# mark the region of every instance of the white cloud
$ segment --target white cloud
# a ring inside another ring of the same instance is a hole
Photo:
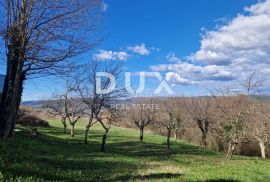
[[[270,14],[270,1],[268,0],[269,1],[264,1],[257,4],[253,5],[250,7],[246,7],[245,10],[254,14],[262,14],[267,13],[265,14]]]
[[[189,63],[178,63],[176,64],[170,64],[168,68],[169,71],[173,71],[176,72],[182,76],[182,77],[191,79],[195,81],[212,80],[222,81],[226,81],[233,80],[235,77],[233,73],[232,73],[224,67],[220,66],[213,65],[203,66],[196,65]]]
[[[175,53],[174,53],[170,53],[165,57],[171,62],[179,62],[182,60],[180,59],[178,57],[177,58]]]
[[[197,65],[194,63],[183,62],[179,61],[180,62],[169,64],[164,64],[152,66],[150,68],[151,70],[156,71],[167,72],[166,76],[167,80],[167,81],[171,81],[173,83],[183,85],[194,84],[198,84],[204,81],[217,81],[224,82],[231,81],[236,79],[236,75],[232,72],[231,73],[231,68],[225,66],[211,65]],[[179,60],[181,59],[177,58],[173,53],[173,60]],[[166,58],[171,62],[171,56]]]
[[[178,84],[185,85],[189,83],[193,83],[199,86],[206,87],[222,86],[219,84],[239,84],[246,76],[248,74],[256,70],[261,78],[269,78],[270,68],[269,70],[270,62],[270,0],[267,0],[245,8],[245,13],[239,14],[234,18],[232,20],[221,26],[217,25],[218,29],[211,31],[206,31],[200,43],[201,43],[200,49],[185,59],[180,59],[173,53],[168,54],[167,58],[170,64],[154,65],[149,68],[155,71],[165,71],[169,72],[167,79]]]
[[[181,77],[178,73],[172,72],[167,72],[166,75],[166,81],[171,82],[174,86],[175,84],[186,85],[190,85],[196,83],[193,81],[191,81],[187,79]]]
[[[141,55],[148,55],[150,54],[150,50],[148,49],[144,43],[140,44],[132,46],[128,46],[127,48],[128,50]]]
[[[124,61],[128,59],[129,58],[129,54],[123,51],[117,52],[110,51],[100,50],[99,53],[93,55],[93,58],[100,61],[111,60],[117,60]]]
[[[109,6],[107,3],[103,2],[102,5],[102,10],[103,12],[107,11],[107,10]]]
[[[156,74],[158,74],[158,72],[148,72],[142,71],[144,72],[133,72],[130,74],[133,76],[141,76],[141,73],[142,73],[146,76],[144,77],[156,77]]]
[[[160,65],[149,66],[151,67],[149,68],[153,71],[157,71],[158,72],[162,71],[166,71],[168,67],[168,65],[164,64]]]
[[[149,48],[153,51],[160,51],[160,48],[154,47]]]
[[[197,62],[202,62],[207,64],[218,65],[225,65],[248,64],[256,64],[261,62],[265,62],[270,63],[270,0],[259,3],[250,7],[245,7],[246,15],[240,14],[229,22],[229,23],[220,27],[214,31],[210,31],[206,32],[201,41],[201,45],[200,49],[191,56],[190,55],[190,60]]]

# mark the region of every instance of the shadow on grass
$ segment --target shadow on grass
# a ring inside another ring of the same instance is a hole
[[[129,140],[132,139],[131,141],[127,141],[127,140],[127,136],[115,135],[111,136],[110,134],[106,147],[107,147],[107,153],[125,155],[125,156],[144,157],[153,157],[168,156],[174,154],[191,155],[210,156],[217,155],[217,153],[212,151],[207,150],[193,145],[182,142],[178,142],[172,141],[170,150],[167,149],[166,144],[167,143],[161,144],[146,142],[142,143],[137,141],[137,137],[132,136],[128,138]],[[100,131],[94,130],[90,130],[91,137],[88,137],[92,140],[88,143],[96,150],[94,151],[98,152],[100,147],[100,142],[102,134]],[[62,128],[52,127],[47,130],[43,131],[43,133],[47,133],[51,135],[52,134],[58,136],[64,136]],[[82,138],[69,138],[63,139],[56,137],[56,141],[57,140],[65,142],[72,143],[72,145],[80,144],[84,141]],[[76,130],[76,135],[83,136],[85,130]]]
[[[116,153],[129,156],[144,157],[161,157],[161,156],[165,157],[173,154],[192,155],[208,156],[213,155],[218,155],[214,152],[208,151],[192,145],[182,143],[173,145],[169,151],[164,143],[164,145],[153,143],[144,143],[132,141],[128,142],[121,142],[108,144],[108,152],[112,153]]]
[[[99,148],[99,143],[91,143],[91,145],[87,145],[78,143],[71,143],[59,138],[41,134],[35,137],[30,136],[28,133],[20,132],[13,141],[0,142],[0,151],[1,153],[0,168],[4,181],[12,181],[9,179],[15,179],[18,177],[22,177],[25,179],[31,177],[32,181],[85,181],[112,181],[116,173],[117,174],[127,176],[122,178],[128,178],[128,174],[129,174],[143,167],[133,163],[132,160],[113,160],[113,156],[96,152]],[[126,171],[122,172],[124,168]]]
[[[124,181],[128,179],[129,180],[137,180],[141,181],[148,180],[163,180],[167,179],[174,178],[182,176],[182,174],[168,173],[161,173],[157,174],[153,174],[145,175],[127,176],[122,176],[114,180],[119,181]]]
[[[24,131],[17,134],[14,141],[10,141],[0,142],[0,150],[1,154],[0,163],[0,169],[4,179],[9,182],[11,178],[22,177],[27,178],[33,176],[36,182],[38,178],[44,181],[96,181],[114,181],[143,180],[177,178],[184,174],[162,173],[143,175],[137,175],[138,170],[143,170],[147,168],[147,164],[141,163],[140,157],[149,158],[149,162],[153,157],[159,160],[168,160],[168,156],[173,154],[192,155],[200,155],[204,156],[211,155],[215,155],[216,153],[201,149],[190,144],[174,142],[171,150],[168,151],[165,144],[150,143],[142,143],[134,141],[134,137],[120,136],[117,135],[109,136],[107,146],[107,153],[99,153],[101,134],[99,130],[91,130],[90,142],[87,145],[82,143],[82,139],[84,131],[77,129],[74,139],[68,137],[68,133],[64,134],[62,128],[54,127],[40,129],[41,133],[36,136],[32,136],[27,132]]]
[[[206,182],[241,182],[239,180],[227,179],[213,179],[209,180],[204,181]]]

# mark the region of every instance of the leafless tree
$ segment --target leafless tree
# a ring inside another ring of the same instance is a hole
[[[103,111],[98,115],[96,117],[98,121],[101,125],[105,131],[102,138],[101,148],[100,150],[101,152],[105,152],[106,150],[106,143],[109,132],[110,128],[111,130],[111,125],[117,120],[118,116],[118,111],[114,109],[108,109],[104,111]]]
[[[246,95],[258,94],[261,90],[262,87],[264,83],[264,80],[262,78],[258,78],[258,74],[257,76],[256,71],[255,71],[251,73],[247,75],[247,76],[244,80],[242,84],[240,84],[244,89]]]
[[[97,80],[97,72],[101,72],[109,74],[113,76],[118,85],[122,84],[121,83],[121,79],[120,75],[122,66],[122,63],[115,63],[110,61],[106,61],[102,62],[96,60],[92,60],[88,66],[85,72],[83,80],[79,90],[80,90],[80,95],[87,109],[88,121],[87,119],[85,134],[84,142],[87,143],[88,138],[89,130],[95,123],[99,122],[105,131],[102,142],[102,146],[101,151],[105,153],[105,146],[107,137],[110,127],[107,127],[106,123],[109,123],[103,121],[103,115],[104,111],[108,111],[112,112],[113,105],[118,102],[118,98],[119,99],[126,96],[126,91],[117,85],[114,89],[107,93],[100,92],[97,87],[98,85],[104,90],[110,88],[111,84],[112,84],[110,78],[106,77],[102,78],[98,84]]]
[[[64,103],[64,107],[65,115],[69,122],[71,126],[71,137],[74,137],[75,127],[76,124],[82,116],[85,108],[83,107],[81,98],[79,97],[78,90],[77,80],[74,82],[67,82],[66,89],[63,95],[62,96]]]
[[[33,78],[44,75],[50,75],[59,74],[67,68],[72,68],[74,64],[74,57],[91,49],[98,43],[97,37],[98,21],[102,11],[102,4],[101,0],[34,0],[3,0],[0,4],[0,33],[1,41],[5,46],[2,52],[6,60],[6,75],[3,92],[1,99],[0,112],[0,136],[4,138],[12,136],[15,125],[15,120],[18,110],[23,90],[23,84],[26,79]]]
[[[149,103],[143,103],[142,101],[138,103],[134,104],[137,106],[131,109],[130,115],[131,119],[139,129],[140,133],[139,139],[141,143],[142,142],[144,141],[144,131],[145,127],[152,123],[155,119],[157,109],[153,100],[152,98]],[[147,100],[144,101],[147,102]]]
[[[270,130],[270,119],[269,112],[268,103],[260,98],[260,96],[255,99],[252,99],[251,96],[260,94],[261,88],[263,87],[264,81],[262,78],[258,78],[258,76],[255,71],[250,74],[248,75],[247,76],[242,85],[250,101],[249,104],[249,110],[247,128],[247,129],[252,132],[249,133],[258,141],[259,148],[260,146],[261,154],[262,158],[266,158],[266,152],[265,154],[266,147],[269,142]]]
[[[171,133],[173,132],[177,132],[183,125],[184,115],[182,114],[180,109],[181,109],[179,101],[175,99],[169,99],[163,102],[160,110],[158,110],[158,114],[156,118],[155,124],[157,127],[161,127],[166,128],[167,132],[167,148],[170,149],[170,143]]]
[[[200,130],[202,135],[201,138],[201,145],[202,147],[206,147],[207,145],[207,137],[210,129],[211,111],[212,99],[208,97],[192,97],[186,101],[187,109],[192,120],[196,122],[196,124]]]
[[[67,118],[66,113],[64,107],[64,101],[62,96],[60,95],[54,94],[51,98],[44,103],[42,107],[46,109],[47,109],[48,112],[54,116],[60,118],[60,120],[63,125],[64,129],[64,133],[68,132],[67,131],[67,125],[66,120]]]
[[[255,138],[258,142],[261,152],[261,156],[262,158],[266,158],[266,147],[269,143],[270,131],[270,119],[269,112],[268,103],[261,101],[257,101],[253,100],[253,102],[251,104],[250,111],[248,116],[248,120],[247,127],[250,132],[251,136]]]
[[[86,124],[85,134],[84,139],[84,143],[87,144],[88,140],[88,136],[90,128],[94,125],[97,121],[95,117],[95,114],[99,114],[102,106],[99,104],[99,98],[96,89],[96,74],[99,70],[100,66],[100,62],[93,60],[89,65],[85,71],[85,77],[83,78],[83,82],[84,83],[79,86],[79,92],[83,102],[87,109],[86,110],[85,114],[88,116]]]
[[[216,123],[219,130],[222,138],[227,144],[228,149],[227,152],[226,159],[231,159],[234,151],[235,151],[236,147],[241,141],[245,139],[245,133],[246,135],[245,127],[245,123],[247,119],[247,115],[249,110],[249,101],[247,96],[239,93],[235,93],[231,87],[227,87],[224,89],[218,89],[218,95],[212,95],[215,100],[215,105],[218,109],[217,113],[215,114],[217,119],[216,118]]]

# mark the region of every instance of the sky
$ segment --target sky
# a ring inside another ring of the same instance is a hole
[[[124,63],[123,71],[132,73],[132,81],[134,86],[138,86],[138,72],[147,72],[145,91],[138,96],[147,96],[152,95],[154,90],[159,86],[160,82],[152,72],[159,72],[175,94],[188,95],[207,95],[211,89],[230,84],[238,85],[250,73],[256,71],[258,77],[266,79],[270,72],[270,0],[264,1],[250,0],[149,0],[104,0],[104,20],[102,29],[105,39],[93,50],[79,59],[87,62],[92,57],[100,61],[112,60]],[[25,90],[23,94],[23,100],[37,100],[49,97],[51,93],[60,92],[64,87],[60,79],[43,78],[38,80],[28,80],[25,85]]]

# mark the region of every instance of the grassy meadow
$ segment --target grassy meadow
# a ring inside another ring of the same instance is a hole
[[[113,127],[110,132],[107,143],[107,153],[99,153],[101,138],[103,132],[102,128],[97,125],[90,129],[89,143],[84,145],[83,141],[84,123],[80,121],[76,126],[75,137],[71,138],[68,134],[64,134],[61,123],[57,121],[50,121],[51,127],[45,128],[38,128],[39,133],[36,137],[31,135],[28,128],[20,128],[22,131],[16,133],[15,137],[9,141],[1,141],[0,146],[0,181],[15,182],[34,181],[34,182],[51,181],[85,182],[92,181],[198,181],[270,181],[270,160],[264,160],[259,158],[253,157],[234,156],[232,161],[228,161],[224,160],[224,153],[212,152],[182,141],[172,141],[172,147],[169,152],[166,148],[166,137],[145,133],[145,143],[138,142],[138,131],[132,129],[128,129]]]

